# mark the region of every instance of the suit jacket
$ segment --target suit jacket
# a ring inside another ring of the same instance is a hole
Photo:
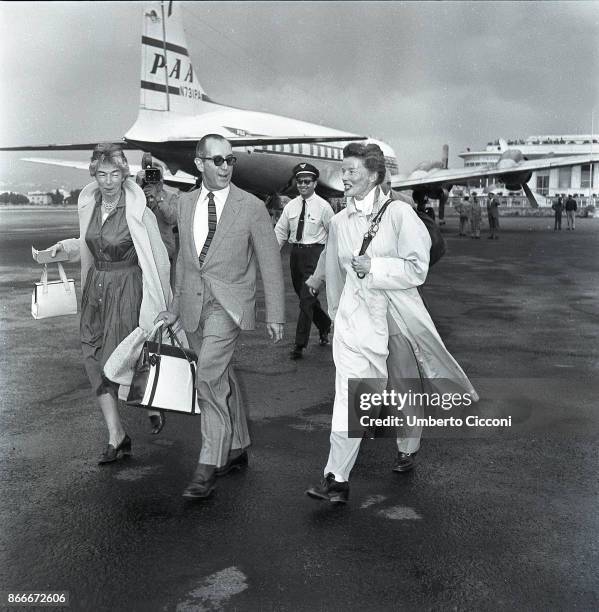
[[[208,252],[201,268],[194,239],[193,224],[200,189],[180,194],[177,204],[177,211],[180,246],[177,262],[175,294],[172,310],[179,314],[185,331],[196,331],[202,311],[204,282],[208,285],[215,298],[241,329],[248,330],[255,328],[256,263],[259,265],[264,287],[266,312],[266,321],[270,323],[284,323],[284,287],[280,252],[269,215],[263,202],[232,184]]]

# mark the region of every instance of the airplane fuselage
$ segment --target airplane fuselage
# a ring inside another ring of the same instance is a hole
[[[178,170],[196,176],[198,172],[194,162],[196,141],[206,133],[217,133],[231,139],[237,159],[233,180],[249,191],[261,194],[275,193],[285,187],[295,165],[301,161],[309,161],[320,170],[319,191],[332,195],[343,193],[340,170],[345,141],[310,144],[303,143],[269,144],[235,147],[235,137],[311,137],[315,135],[328,138],[339,136],[347,137],[348,133],[318,125],[272,114],[236,109],[208,102],[202,102],[202,114],[191,116],[177,116],[161,111],[141,109],[137,121],[125,136],[126,141],[147,151],[166,164],[174,175]],[[383,151],[390,176],[397,174],[397,161],[393,149],[385,143],[372,139],[368,141],[379,145]]]

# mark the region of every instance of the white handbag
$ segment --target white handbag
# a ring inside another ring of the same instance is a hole
[[[126,403],[130,405],[150,409],[156,409],[172,411],[187,414],[199,414],[200,410],[197,404],[195,383],[197,355],[192,351],[184,348],[171,328],[167,327],[167,332],[172,344],[164,344],[162,330],[158,330],[153,339],[145,342],[138,360]]]
[[[57,263],[60,277],[60,280],[48,281],[48,272],[47,265],[45,263],[40,282],[36,283],[32,296],[32,303],[31,310],[33,318],[40,319],[54,317],[64,315],[77,314],[77,299],[75,291],[74,279],[68,279],[61,263]]]

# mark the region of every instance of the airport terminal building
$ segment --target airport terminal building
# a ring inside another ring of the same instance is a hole
[[[575,166],[533,172],[528,185],[535,194],[540,205],[550,205],[552,197],[558,194],[574,195],[580,203],[599,203],[599,164],[586,164]],[[546,135],[544,136],[531,136],[527,138],[507,141],[508,147],[520,150],[528,160],[553,156],[557,157],[581,154],[599,153],[599,135]],[[464,167],[475,167],[497,162],[501,155],[499,140],[488,143],[485,150],[473,151],[468,149],[458,155],[464,160]]]

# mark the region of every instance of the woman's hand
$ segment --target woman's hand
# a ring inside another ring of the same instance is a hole
[[[49,248],[51,249],[51,253],[50,254],[53,259],[60,251],[64,251],[63,243],[59,242]]]
[[[155,319],[153,324],[157,324],[159,321],[163,321],[166,326],[171,326],[178,320],[178,315],[167,310],[159,313]]]
[[[361,256],[356,256],[352,257],[351,264],[353,269],[356,274],[360,274],[364,276],[370,272],[371,266],[371,258],[365,254]]]

